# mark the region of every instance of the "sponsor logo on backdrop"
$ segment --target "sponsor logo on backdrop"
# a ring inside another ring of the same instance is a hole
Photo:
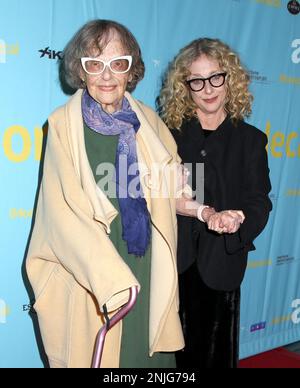
[[[5,301],[1,299],[0,300],[0,324],[5,324],[6,322],[7,317],[9,314],[9,308]]]
[[[46,49],[41,49],[37,51],[40,53],[40,58],[46,58],[56,60],[54,59],[61,60],[62,60],[62,51],[52,50],[48,47],[44,48]]]
[[[22,310],[23,312],[27,312],[31,314],[33,313],[35,314],[36,312],[33,307],[33,303],[28,303],[30,304],[25,304],[22,306]]]
[[[298,1],[297,0],[293,0],[288,2],[287,7],[288,11],[292,14],[295,15],[299,14],[300,10],[300,5]]]
[[[32,155],[36,161],[40,161],[41,156],[43,136],[43,132],[42,128],[36,127],[32,136],[27,128],[19,125],[13,125],[8,128],[4,131],[2,144],[3,144],[4,153],[7,159],[12,162],[17,163],[21,163],[27,161]],[[15,142],[19,145],[17,151],[14,146]]]
[[[300,299],[296,299],[292,301],[291,307],[295,309],[292,314],[291,317],[292,322],[295,324],[299,324],[300,322]]]
[[[288,315],[276,317],[271,320],[270,324],[273,325],[277,325],[282,323],[291,321],[292,314],[288,314]]]
[[[32,218],[33,210],[30,210],[20,209],[13,208],[9,210],[9,217],[12,219],[23,218],[25,219]]]
[[[251,81],[252,82],[262,84],[270,84],[270,82],[266,76],[257,71],[249,70],[249,73],[248,71]]]
[[[253,269],[264,267],[270,266],[272,265],[272,261],[271,259],[268,259],[264,260],[248,260],[247,268],[252,269]]]
[[[5,64],[7,60],[7,56],[14,55],[19,55],[20,49],[20,48],[18,43],[10,44],[6,43],[6,41],[0,38],[0,64]]]
[[[257,3],[260,3],[265,5],[274,7],[278,8],[282,6],[282,1],[280,0],[253,0]]]
[[[296,48],[295,49],[292,53],[292,54],[291,58],[293,63],[298,64],[300,63],[300,40],[299,38],[294,40],[293,41],[291,45],[292,48]]]
[[[291,197],[300,197],[300,189],[288,189],[286,192],[286,196]]]
[[[269,155],[275,158],[280,158],[284,157],[293,158],[300,157],[300,138],[298,132],[294,131],[287,133],[282,132],[278,131],[271,133],[272,126],[270,121],[267,121],[265,132],[268,138],[268,143],[266,149]]]
[[[251,325],[250,330],[251,333],[263,330],[267,327],[266,326],[267,322],[265,321],[266,322],[262,322]]]
[[[276,265],[278,266],[287,264],[291,264],[295,261],[295,257],[293,256],[291,256],[287,254],[283,255],[281,255],[277,257],[276,261]]]
[[[289,76],[289,75],[284,74],[280,74],[280,75],[279,79],[281,83],[287,84],[291,84],[295,85],[300,86],[300,77]]]

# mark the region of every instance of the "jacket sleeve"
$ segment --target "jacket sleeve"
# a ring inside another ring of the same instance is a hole
[[[129,288],[139,283],[114,247],[107,234],[103,225],[93,219],[93,213],[88,199],[81,186],[80,181],[77,176],[66,144],[62,142],[58,133],[50,121],[42,182],[39,195],[38,206],[29,254],[33,258],[40,258],[44,238],[56,258],[58,263],[74,276],[77,282],[97,299],[100,309],[105,303],[109,311],[114,310],[127,302],[129,295]],[[34,281],[38,282],[38,273]]]
[[[226,248],[227,252],[230,254],[234,253],[241,249],[254,250],[253,242],[256,237],[260,234],[268,222],[269,213],[273,207],[268,195],[271,189],[271,185],[269,177],[269,172],[267,154],[266,150],[267,136],[261,132],[255,134],[252,139],[252,145],[249,152],[250,156],[247,162],[244,174],[244,180],[242,190],[242,204],[241,209],[236,209],[244,211],[245,216],[245,220],[237,233],[224,235]]]

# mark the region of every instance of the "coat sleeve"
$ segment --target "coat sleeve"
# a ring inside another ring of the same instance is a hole
[[[77,282],[97,299],[100,309],[105,303],[109,311],[114,310],[127,302],[129,295],[129,288],[138,284],[136,279],[114,247],[107,234],[103,225],[93,219],[93,213],[87,197],[81,186],[80,181],[76,174],[66,143],[62,142],[58,133],[50,121],[43,173],[34,228],[27,260],[38,259],[45,255],[42,251],[46,241],[47,245],[53,253],[52,261],[56,261],[67,271],[72,274]],[[32,281],[38,283],[39,274],[37,273]]]
[[[268,222],[269,213],[273,207],[268,195],[271,189],[271,185],[269,177],[269,169],[266,149],[267,139],[266,135],[258,131],[252,139],[252,145],[250,149],[250,158],[248,159],[244,174],[244,180],[242,190],[242,209],[246,217],[244,222],[237,233],[224,235],[225,239],[226,250],[230,254],[235,253],[241,249],[254,250],[253,241],[262,231]]]

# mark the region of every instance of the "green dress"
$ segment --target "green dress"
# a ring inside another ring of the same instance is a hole
[[[135,306],[131,312],[123,319],[123,325],[120,360],[120,368],[171,368],[176,366],[174,353],[156,353],[151,357],[149,357],[149,305],[151,262],[151,248],[148,249],[145,255],[141,258],[128,254],[126,242],[122,238],[122,227],[120,213],[111,223],[111,229],[110,238],[118,252],[130,268],[141,285],[141,289]],[[86,150],[89,162],[96,182],[100,188],[106,192],[108,191],[108,173],[104,170],[104,174],[97,168],[100,163],[110,163],[114,166],[119,135],[103,135],[96,132],[84,125],[84,134]],[[115,208],[119,211],[118,199],[110,195],[110,200]],[[112,180],[109,184],[112,185]]]

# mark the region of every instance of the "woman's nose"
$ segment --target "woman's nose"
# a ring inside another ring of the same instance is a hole
[[[108,66],[106,66],[102,74],[102,78],[105,80],[109,80],[110,79],[112,75],[111,71]]]
[[[207,94],[211,94],[213,90],[213,88],[209,82],[208,80],[205,81],[205,85],[204,89]]]

